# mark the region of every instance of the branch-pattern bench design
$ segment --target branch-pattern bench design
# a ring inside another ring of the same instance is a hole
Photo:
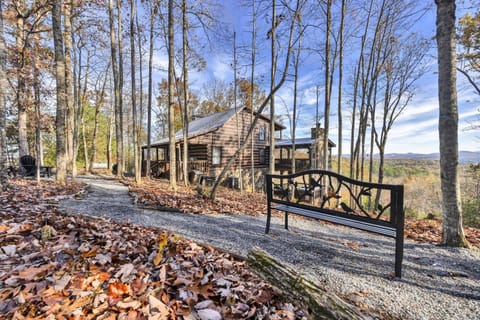
[[[404,190],[403,185],[391,185],[365,182],[352,179],[333,172],[322,170],[310,170],[288,175],[266,175],[267,209],[266,233],[270,231],[271,209],[285,211],[285,228],[288,229],[288,214],[291,213],[371,232],[395,239],[395,277],[401,277],[403,253],[404,225],[404,215],[403,200]]]

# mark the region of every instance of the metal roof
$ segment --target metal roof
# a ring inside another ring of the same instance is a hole
[[[310,138],[296,138],[295,141],[295,146],[298,147],[305,147],[310,146],[316,143],[316,139]],[[291,139],[283,139],[281,140],[276,140],[275,143],[275,147],[292,147],[293,144]],[[329,140],[329,147],[336,147],[335,143],[333,141]]]

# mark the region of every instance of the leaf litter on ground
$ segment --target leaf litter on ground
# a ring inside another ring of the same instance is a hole
[[[54,200],[77,193],[83,188],[80,184],[72,182],[63,187],[47,180],[38,185],[33,180],[13,180],[10,190],[0,192],[0,260],[0,315],[7,319],[242,319],[303,319],[307,314],[298,307],[284,301],[279,292],[251,272],[243,261],[209,246],[203,246],[158,229],[118,223],[106,219],[69,216],[58,211]]]

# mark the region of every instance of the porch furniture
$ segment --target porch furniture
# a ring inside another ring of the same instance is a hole
[[[22,177],[24,177],[35,176],[37,167],[35,158],[29,155],[25,155],[20,158],[20,166],[21,166],[20,170]],[[45,176],[49,177],[52,175],[52,171],[53,167],[49,166],[40,166],[40,174],[43,178]]]

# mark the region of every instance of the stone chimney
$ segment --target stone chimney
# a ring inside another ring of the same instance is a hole
[[[318,125],[318,129],[315,127],[311,128],[311,138],[314,139],[315,139],[323,137],[324,133],[324,128],[322,128],[319,126]]]

